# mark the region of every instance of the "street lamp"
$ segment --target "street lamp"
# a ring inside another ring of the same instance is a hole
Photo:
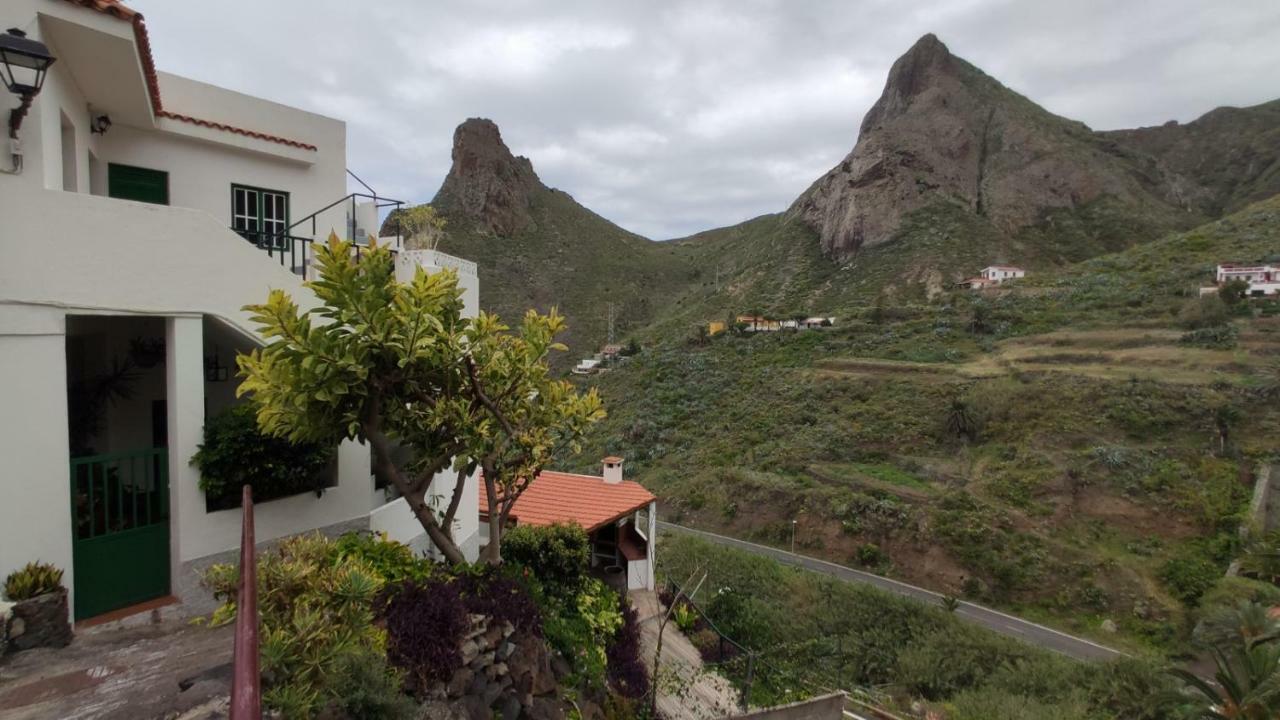
[[[43,43],[27,38],[24,31],[12,27],[6,34],[0,35],[0,79],[8,90],[19,97],[21,101],[19,106],[11,110],[9,121],[9,136],[12,140],[12,149],[14,173],[21,169],[21,151],[17,141],[19,128],[31,105],[33,99],[40,92],[48,69],[56,60]]]
[[[790,552],[794,554],[795,548],[795,543],[796,529],[798,521],[797,519],[792,519],[791,524],[791,533]]]

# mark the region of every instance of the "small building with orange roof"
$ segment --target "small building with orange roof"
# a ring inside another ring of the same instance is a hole
[[[593,569],[608,576],[625,573],[626,589],[655,589],[654,570],[654,548],[656,540],[656,497],[640,483],[623,479],[623,458],[611,456],[602,460],[602,476],[550,471],[542,471],[514,503],[509,519],[512,525],[548,526],[555,524],[577,524],[586,531],[591,543],[591,564]],[[479,493],[481,543],[488,543],[488,498],[485,483],[479,482]]]

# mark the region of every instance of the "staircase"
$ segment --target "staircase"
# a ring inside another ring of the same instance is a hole
[[[404,202],[366,193],[352,193],[291,224],[284,234],[252,230],[232,229],[249,242],[267,253],[269,257],[305,280],[313,279],[308,271],[311,265],[312,245],[326,240],[329,232],[337,233],[341,238],[354,243],[357,257],[368,247],[367,237],[377,235],[378,228],[369,228],[361,223],[362,218],[376,225],[383,209],[391,208],[395,211],[403,208]],[[341,233],[332,225],[326,230],[320,218],[326,214],[334,214],[341,209],[345,209],[345,219]],[[394,249],[401,250],[403,241],[397,220]]]

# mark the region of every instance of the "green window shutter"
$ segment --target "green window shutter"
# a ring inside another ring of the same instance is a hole
[[[168,172],[111,163],[108,167],[108,196],[116,198],[165,205],[169,204]]]

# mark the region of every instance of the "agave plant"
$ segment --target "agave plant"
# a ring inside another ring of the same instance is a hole
[[[4,595],[11,601],[21,601],[59,590],[62,586],[63,571],[48,563],[33,562],[12,573],[6,579],[4,585]]]

